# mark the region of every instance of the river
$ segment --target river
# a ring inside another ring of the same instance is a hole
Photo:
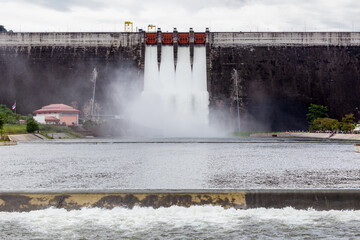
[[[223,189],[227,188],[256,189],[342,188],[360,188],[360,155],[353,151],[353,142],[341,141],[299,139],[276,139],[225,138],[227,139],[98,139],[68,140],[19,143],[19,145],[0,148],[1,177],[0,190],[50,190],[54,191],[69,190],[126,189]],[[49,209],[27,212],[0,212],[0,239],[195,239],[275,239],[282,238],[305,239],[323,238],[340,239],[359,238],[360,211],[333,211],[297,210],[292,208],[235,210],[212,206],[195,206],[188,208],[174,206],[169,208],[116,208],[112,209],[86,208],[79,210]]]

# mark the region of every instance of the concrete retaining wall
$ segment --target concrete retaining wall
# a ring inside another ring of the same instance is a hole
[[[8,138],[12,141],[16,142],[23,141],[31,141],[42,140],[42,139],[34,134],[17,134],[13,135],[8,135]]]
[[[359,152],[360,154],[360,144],[355,144],[354,147],[355,152]]]
[[[51,207],[70,209],[79,209],[83,207],[96,207],[105,208],[122,207],[131,208],[135,206],[150,207],[157,208],[162,207],[179,206],[188,207],[194,205],[215,205],[227,208],[245,209],[265,207],[266,208],[276,208],[293,207],[297,209],[305,209],[312,208],[318,210],[327,210],[334,209],[338,210],[351,209],[360,209],[360,190],[322,190],[317,189],[313,190],[182,190],[178,191],[174,190],[138,190],[94,192],[66,192],[62,193],[48,192],[30,192],[26,193],[16,192],[4,192],[0,193],[0,211],[27,211],[43,209]]]
[[[352,140],[359,141],[360,139],[360,134],[336,134],[332,135],[331,133],[320,133],[300,132],[277,132],[271,133],[256,133],[250,134],[250,137],[282,137],[289,138],[287,137],[307,138],[316,138],[325,139],[344,140]]]
[[[2,141],[4,142],[0,142],[0,146],[10,146],[17,145],[17,142],[13,141]]]

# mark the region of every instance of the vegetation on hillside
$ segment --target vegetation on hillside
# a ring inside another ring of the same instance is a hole
[[[5,123],[11,124],[15,124],[16,123],[21,119],[26,120],[27,117],[25,116],[19,115],[21,114],[16,114],[10,109],[5,105],[4,104],[0,104],[0,117],[1,115],[4,119]]]

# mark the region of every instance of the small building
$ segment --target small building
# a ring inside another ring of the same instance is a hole
[[[43,107],[33,112],[35,114],[34,118],[38,123],[43,124],[53,124],[68,125],[66,126],[73,125],[78,125],[79,121],[79,115],[80,111],[70,106],[63,104],[52,104]]]
[[[360,133],[360,124],[357,124],[353,131],[355,133]]]

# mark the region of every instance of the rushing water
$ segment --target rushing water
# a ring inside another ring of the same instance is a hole
[[[214,134],[209,130],[208,121],[208,115],[209,95],[207,90],[206,67],[206,49],[203,45],[194,47],[193,67],[191,66],[190,55],[190,47],[178,46],[176,69],[174,59],[174,47],[165,45],[161,47],[161,61],[159,67],[157,59],[157,46],[146,46],[145,55],[144,84],[144,88],[140,99],[130,106],[129,114],[131,119],[138,124],[144,126],[162,136],[209,136]]]
[[[97,208],[67,211],[63,209],[48,209],[26,213],[10,212],[0,212],[0,239],[7,239],[279,239],[318,239],[322,238],[331,239],[356,239],[360,237],[359,229],[360,223],[360,211],[330,211],[296,210],[292,208],[276,209],[254,209],[246,210],[224,209],[220,207],[208,206],[195,206],[187,208],[173,206],[169,208],[154,209],[150,208],[136,208],[132,209],[116,208],[109,210]]]

